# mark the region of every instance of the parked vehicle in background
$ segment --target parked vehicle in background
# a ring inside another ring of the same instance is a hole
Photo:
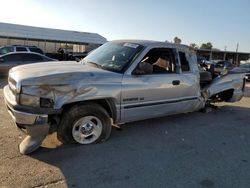
[[[250,81],[250,63],[244,63],[246,64],[242,64],[238,67],[240,68],[241,68],[241,69],[246,71],[246,77],[247,81]]]
[[[49,132],[57,131],[57,137],[63,143],[67,144],[71,143],[88,144],[106,141],[110,135],[112,124],[123,124],[129,122],[175,114],[191,112],[202,109],[214,102],[235,102],[242,99],[245,83],[244,74],[229,74],[212,79],[211,73],[200,74],[197,61],[196,54],[186,46],[163,42],[133,40],[123,41],[114,41],[106,43],[93,51],[79,63],[75,62],[53,62],[18,66],[9,71],[8,85],[4,87],[4,97],[7,108],[17,126],[21,129],[26,129],[28,135],[19,146],[20,152],[26,154],[31,152],[38,148]]]
[[[88,52],[73,52],[73,49],[65,48],[59,48],[57,52],[57,56],[60,61],[78,61],[84,58],[88,55]]]
[[[28,52],[11,52],[0,56],[0,76],[6,76],[8,73],[9,69],[10,69],[13,67],[24,64],[36,63],[37,62],[55,61],[55,59],[52,59],[44,55],[38,53]]]
[[[75,53],[70,53],[68,57],[68,60],[79,61],[84,58],[88,55],[88,52],[84,52],[80,53],[79,51],[79,53],[73,52]]]
[[[210,68],[214,75],[223,75],[227,74],[228,71],[233,69],[236,66],[234,65],[228,61],[224,60],[214,60],[210,61],[212,62],[210,66],[212,67]]]
[[[197,62],[200,64],[204,62],[205,60],[206,62],[206,58],[200,55],[197,55]]]
[[[0,47],[0,55],[2,55],[12,52],[33,52],[41,54],[44,54],[42,50],[39,48],[35,46],[18,45],[8,45],[10,46],[6,46]]]

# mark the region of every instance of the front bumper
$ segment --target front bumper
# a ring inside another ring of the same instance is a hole
[[[47,124],[48,122],[48,115],[42,114],[33,114],[17,111],[11,108],[7,105],[7,107],[8,111],[15,123],[25,125],[40,125]]]
[[[12,93],[10,92],[9,87],[10,86],[5,86],[4,89],[4,97],[6,106],[8,111],[15,123],[20,124],[25,126],[40,125],[47,125],[48,123],[48,115],[46,114],[38,114],[30,113],[19,111],[14,109],[14,107],[16,104],[16,103],[13,99]]]
[[[26,138],[23,140],[19,146],[19,150],[21,154],[28,154],[34,151],[41,145],[43,140],[44,140],[48,133],[50,128],[50,126],[48,122],[48,115],[46,114],[31,113],[30,111],[26,112],[17,109],[18,105],[13,94],[10,90],[8,85],[4,87],[4,97],[6,106],[12,118],[16,124],[18,128],[22,129],[24,128],[26,129],[25,133],[27,134]]]

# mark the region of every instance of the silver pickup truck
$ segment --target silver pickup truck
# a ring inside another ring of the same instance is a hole
[[[25,131],[27,136],[18,147],[22,154],[29,153],[37,149],[48,134],[56,131],[58,139],[65,144],[71,143],[88,144],[105,141],[110,135],[112,126],[134,121],[181,113],[185,113],[200,110],[215,102],[225,101],[232,102],[239,101],[243,96],[245,82],[243,74],[233,73],[215,77],[207,70],[201,70],[198,65],[195,53],[187,46],[164,42],[129,40],[108,42],[92,52],[80,62],[52,62],[32,64],[14,67],[9,71],[8,85],[4,87],[4,97],[7,108],[17,127]]]

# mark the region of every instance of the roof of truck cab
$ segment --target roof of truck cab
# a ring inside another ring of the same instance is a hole
[[[148,40],[137,40],[134,39],[130,40],[114,40],[111,42],[125,42],[138,44],[144,46],[158,45],[159,46],[166,46],[178,48],[189,48],[189,46],[181,44],[178,44],[167,42],[168,41],[164,42],[160,41]]]

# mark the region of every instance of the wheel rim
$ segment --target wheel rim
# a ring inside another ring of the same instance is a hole
[[[89,144],[95,142],[100,136],[102,132],[103,127],[102,123],[100,119],[94,116],[85,116],[76,121],[73,125],[72,131],[72,135],[76,142],[80,143],[81,144]]]

